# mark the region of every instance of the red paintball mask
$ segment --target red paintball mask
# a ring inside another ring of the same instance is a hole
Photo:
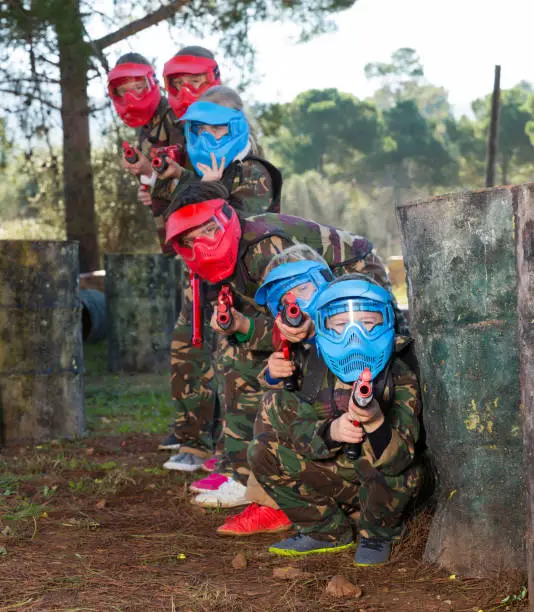
[[[161,100],[161,91],[156,82],[153,68],[147,64],[125,63],[118,65],[108,73],[108,93],[121,120],[130,127],[134,128],[147,124],[153,116]],[[144,79],[145,85],[143,91],[128,91],[119,96],[116,88],[133,78],[138,79]]]
[[[166,240],[182,258],[191,271],[211,283],[216,283],[232,275],[236,265],[241,235],[241,226],[237,215],[233,208],[223,199],[215,199],[184,206],[170,215],[166,223]],[[191,230],[200,230],[204,232],[197,233],[192,244],[186,244],[186,234]]]
[[[172,57],[165,65],[163,73],[165,86],[168,96],[169,102],[178,119],[181,117],[190,105],[198,99],[200,95],[215,85],[221,85],[219,68],[215,60],[209,58],[186,55]],[[189,84],[185,84],[178,88],[171,84],[171,80],[178,75],[197,75],[205,74],[208,80],[197,88]]]

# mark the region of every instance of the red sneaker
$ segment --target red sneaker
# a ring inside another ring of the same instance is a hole
[[[251,503],[244,511],[237,515],[233,515],[229,517],[224,524],[217,529],[217,533],[224,535],[233,535],[244,536],[262,533],[275,533],[289,530],[292,524],[285,513],[281,510],[276,510],[269,507]]]

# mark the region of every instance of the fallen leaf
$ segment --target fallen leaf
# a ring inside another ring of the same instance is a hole
[[[101,416],[100,419],[101,423],[107,424],[111,423],[111,420],[108,418],[104,416]]]
[[[246,569],[247,565],[247,560],[244,554],[245,553],[239,552],[240,553],[236,554],[232,561],[232,567],[235,569]]]
[[[105,508],[106,504],[106,500],[104,499],[100,499],[95,505],[95,506],[97,509],[101,509]]]
[[[335,597],[349,597],[358,598],[362,596],[362,591],[359,587],[340,575],[335,575],[329,582],[326,587],[326,593]]]
[[[9,526],[5,526],[0,533],[4,536],[8,536],[12,535],[13,531],[12,530]]]
[[[87,456],[91,456],[94,455],[95,451],[96,450],[92,447],[88,447],[90,448],[86,448],[85,451],[84,451]]]
[[[7,548],[3,546],[0,546],[0,556],[4,556],[7,555]]]
[[[312,573],[303,571],[298,568],[291,566],[273,568],[273,577],[284,580],[301,579],[312,577]]]

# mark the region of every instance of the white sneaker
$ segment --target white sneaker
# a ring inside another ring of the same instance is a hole
[[[231,477],[227,482],[223,483],[217,490],[199,494],[192,501],[193,504],[205,507],[219,507],[228,508],[250,504],[251,502],[245,498],[246,487]]]
[[[170,470],[187,471],[185,472],[200,470],[205,459],[192,453],[183,452],[170,457],[170,459],[163,464],[163,468]]]

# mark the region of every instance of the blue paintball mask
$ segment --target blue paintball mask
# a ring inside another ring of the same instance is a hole
[[[208,101],[197,101],[190,105],[187,111],[180,119],[185,121],[184,129],[188,155],[195,170],[200,174],[198,167],[199,162],[212,167],[211,153],[213,153],[219,166],[224,156],[225,160],[224,169],[239,155],[248,148],[250,131],[244,112],[233,109]],[[205,131],[200,131],[199,126],[204,125],[227,125],[228,133],[217,140],[213,135]]]
[[[370,368],[372,380],[385,368],[393,352],[395,333],[395,319],[391,296],[387,290],[362,276],[357,279],[353,278],[341,279],[335,281],[322,291],[317,300],[315,322],[317,347],[328,368],[345,383],[351,383],[358,379],[365,368]],[[368,330],[363,322],[359,321],[356,313],[369,312],[380,313],[383,321]]]
[[[298,306],[312,318],[315,314],[315,303],[320,292],[334,277],[328,266],[320,262],[311,260],[282,263],[268,273],[263,283],[255,294],[255,300],[260,305],[266,305],[271,313],[275,318],[283,308],[282,298],[289,291],[294,291]],[[313,294],[307,299],[298,296],[298,287],[311,282],[314,288]]]

